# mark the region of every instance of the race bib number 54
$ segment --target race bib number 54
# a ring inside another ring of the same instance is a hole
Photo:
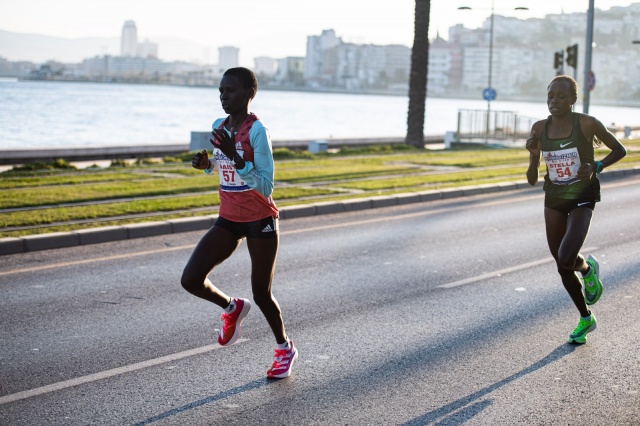
[[[578,182],[578,170],[581,164],[578,151],[576,147],[567,149],[554,151],[543,151],[543,157],[547,167],[549,178],[554,184],[569,185]]]

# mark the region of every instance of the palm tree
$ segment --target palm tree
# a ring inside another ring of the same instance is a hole
[[[430,0],[415,0],[415,7],[414,41],[412,49],[411,62],[411,68],[409,80],[409,103],[408,110],[406,144],[422,148],[424,147],[424,135],[425,107],[427,92],[427,82],[429,51],[429,44],[428,35],[430,16]]]

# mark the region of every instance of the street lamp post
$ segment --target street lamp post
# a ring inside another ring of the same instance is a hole
[[[494,0],[492,0],[491,5],[489,45],[488,83],[488,85],[483,91],[483,96],[487,101],[486,129],[485,130],[485,143],[488,143],[490,128],[490,123],[491,101],[496,98],[496,90],[492,87],[493,49],[494,19],[495,13]],[[467,6],[458,7],[459,10],[472,10],[472,8]],[[528,7],[517,7],[513,10],[528,10]]]
[[[491,100],[495,98],[495,91],[492,86],[492,67],[493,45],[494,23],[494,0],[492,0],[491,11],[490,24],[489,57],[488,82],[486,98],[487,100],[487,112],[486,123],[485,144],[488,144],[490,122]]]
[[[588,115],[590,100],[590,92],[593,87],[588,87],[590,81],[594,81],[594,75],[591,69],[592,61],[593,36],[594,20],[594,0],[589,0],[589,7],[587,15],[587,29],[586,33],[585,64],[584,72],[583,105],[583,113]]]

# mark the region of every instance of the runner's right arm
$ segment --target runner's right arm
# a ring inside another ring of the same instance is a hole
[[[546,120],[542,120],[535,123],[532,127],[530,135],[526,142],[526,149],[530,152],[529,161],[529,165],[526,174],[528,182],[532,187],[537,184],[539,175],[538,171],[540,163],[541,152],[540,141],[539,137],[542,132],[542,129]]]

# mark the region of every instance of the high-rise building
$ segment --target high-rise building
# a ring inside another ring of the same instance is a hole
[[[262,75],[270,77],[276,74],[278,69],[278,60],[274,58],[268,57],[255,57],[254,60],[254,66],[253,71],[258,75]]]
[[[135,57],[137,52],[137,29],[134,21],[130,20],[125,21],[122,31],[121,42],[121,56],[126,57]]]
[[[136,56],[144,58],[158,58],[158,45],[148,40],[144,40],[146,41],[137,44],[136,49]]]
[[[218,65],[220,69],[224,71],[230,68],[238,67],[239,50],[237,47],[229,46],[224,46],[219,48],[219,61]]]
[[[330,29],[328,30],[323,30],[320,36],[308,36],[304,68],[304,78],[310,80],[316,78],[321,78],[325,77],[326,69],[330,66],[324,62],[326,58],[326,52],[342,43],[341,39],[337,37],[334,30]]]

